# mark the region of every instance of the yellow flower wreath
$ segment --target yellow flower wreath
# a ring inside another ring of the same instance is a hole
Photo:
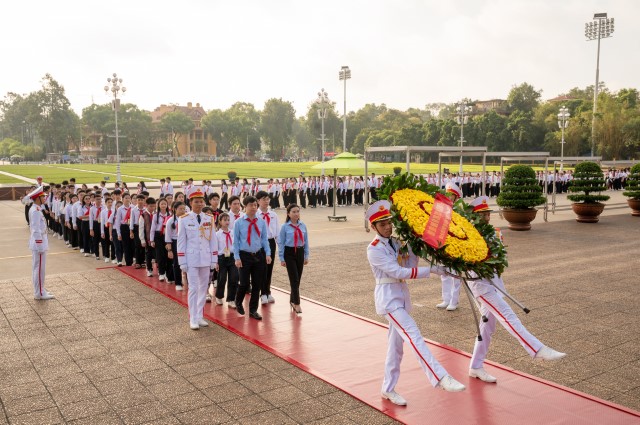
[[[444,252],[450,257],[460,259],[469,263],[477,263],[483,261],[487,258],[489,251],[486,241],[474,226],[464,217],[453,211]],[[401,189],[393,192],[391,199],[402,220],[406,222],[417,236],[422,237],[433,207],[434,199],[430,194],[414,189]]]

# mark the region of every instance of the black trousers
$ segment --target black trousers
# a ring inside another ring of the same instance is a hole
[[[111,231],[112,238],[111,245],[111,260],[115,259],[119,262],[121,262],[123,257],[123,252],[122,241],[119,241],[117,237],[117,232],[114,228]]]
[[[146,267],[147,271],[153,271],[153,264],[152,260],[154,259],[155,252],[155,248],[150,246],[150,242],[148,240],[145,247],[143,247],[145,254],[145,259]]]
[[[261,290],[261,295],[269,295],[271,292],[270,287],[271,289],[271,284],[274,265],[274,260],[271,263],[266,265],[266,273]],[[276,258],[276,245],[275,238],[268,239],[271,252],[271,256],[272,260]]]
[[[226,285],[226,302],[235,301],[238,287],[239,276],[237,267],[235,265],[235,259],[232,252],[228,258],[221,254],[218,258],[219,271],[218,274],[218,280],[215,295],[216,298],[220,299],[224,298],[225,290]]]
[[[299,204],[301,208],[306,208],[306,191],[300,191],[299,194],[300,204]]]
[[[85,253],[92,253],[93,246],[92,241],[90,234],[89,221],[87,220],[82,220],[80,223],[81,236],[82,242],[81,247]]]
[[[160,275],[166,275],[167,271],[168,257],[168,253],[164,239],[164,235],[160,232],[155,232],[154,236],[155,250],[155,257],[159,276]]]
[[[124,259],[124,264],[130,267],[133,263],[133,255],[135,247],[134,246],[134,240],[130,236],[130,228],[128,224],[124,224],[120,226],[121,232],[121,238],[122,252]],[[117,260],[120,262],[122,261],[122,257]]]
[[[353,190],[351,189],[347,189],[346,194],[346,203],[347,205],[351,205],[352,204],[353,194]]]
[[[326,206],[328,204],[329,208],[333,206],[333,190],[335,190],[331,188],[327,190],[327,197],[325,203]]]
[[[284,252],[284,257],[291,288],[290,299],[291,303],[298,305],[300,304],[300,293],[299,288],[304,266],[304,247],[299,247],[296,249],[285,245]]]
[[[175,281],[175,285],[182,286],[182,272],[178,261],[177,248],[177,240],[172,240],[171,244],[173,257],[173,279],[168,278]]]
[[[236,296],[236,305],[242,305],[249,286],[251,283],[251,295],[249,305],[249,312],[256,312],[259,304],[260,292],[265,275],[266,267],[266,257],[263,249],[255,253],[251,253],[244,251],[240,251],[240,258],[242,265],[239,271],[240,282]]]
[[[222,193],[220,201],[220,205],[219,208],[221,209],[228,210],[228,193],[224,192],[226,193]]]
[[[136,264],[141,265],[145,262],[145,249],[142,245],[139,235],[139,226],[134,224],[133,230],[134,236],[133,240],[135,260]]]
[[[108,252],[107,241],[101,237],[100,228],[100,223],[94,221],[93,225],[93,229],[94,234],[93,239],[93,249],[92,251],[96,258],[100,258],[100,246],[102,249],[103,257],[108,258]]]

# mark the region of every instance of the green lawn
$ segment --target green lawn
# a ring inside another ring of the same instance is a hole
[[[302,171],[307,176],[320,175],[320,170],[312,168],[317,162],[289,163],[242,162],[234,163],[217,163],[133,163],[122,164],[121,171],[124,182],[136,182],[142,180],[153,180],[169,176],[175,181],[187,179],[191,177],[196,181],[207,179],[215,180],[227,177],[227,172],[231,170],[236,171],[240,178],[249,177],[272,178],[297,177]],[[77,183],[96,183],[109,176],[108,182],[115,182],[116,170],[114,164],[103,165],[83,164],[71,164],[69,165],[6,165],[0,166],[0,170],[27,177],[34,178],[40,175],[44,177],[45,182],[67,180],[72,177],[76,178]],[[411,171],[415,173],[433,173],[438,171],[438,164],[411,164]],[[374,170],[377,174],[389,174],[393,172],[393,167],[398,166],[405,170],[405,163],[384,163],[381,168]],[[482,165],[465,165],[464,170],[468,172],[478,172],[482,170]],[[364,169],[354,170],[339,170],[339,174],[363,175]],[[443,164],[443,169],[458,170],[458,163],[452,164]],[[488,171],[499,170],[500,166],[487,166]],[[331,174],[333,170],[326,169],[324,174]]]
[[[28,184],[28,183],[18,179],[2,174],[0,174],[0,184]],[[2,167],[0,167],[0,170],[2,170]]]

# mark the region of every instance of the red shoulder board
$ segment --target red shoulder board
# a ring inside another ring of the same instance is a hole
[[[378,239],[374,240],[371,244],[372,246],[376,246],[380,241],[381,240]]]

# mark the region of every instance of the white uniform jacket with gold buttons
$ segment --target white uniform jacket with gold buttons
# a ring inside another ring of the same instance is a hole
[[[418,257],[409,249],[409,254],[399,258],[399,242],[394,238],[387,239],[378,235],[368,246],[367,255],[376,283],[374,294],[375,298],[376,314],[383,315],[393,312],[399,308],[403,308],[407,311],[411,310],[410,296],[406,279],[428,278],[431,272],[430,267],[417,267]]]
[[[33,251],[43,252],[48,250],[48,246],[47,227],[46,220],[43,214],[43,208],[34,203],[29,210],[29,224],[30,230],[29,249]]]
[[[178,261],[181,268],[192,267],[209,267],[213,268],[218,261],[218,254],[216,232],[214,224],[213,216],[205,213],[200,213],[200,223],[198,223],[197,214],[193,212],[189,212],[180,217],[178,221],[178,234],[177,245]]]

